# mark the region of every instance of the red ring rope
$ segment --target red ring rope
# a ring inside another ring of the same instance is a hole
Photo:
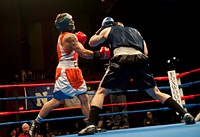
[[[27,87],[42,86],[52,86],[55,84],[53,83],[43,83],[39,84],[22,84],[8,85],[0,85],[0,88],[4,88],[19,87]],[[179,74],[177,74],[177,76],[178,78],[183,77],[192,73],[200,72],[200,68],[193,70]],[[155,77],[155,80],[161,80],[163,81],[168,80],[168,76],[164,76],[162,77]],[[86,84],[98,84],[101,82],[99,81],[87,81]]]
[[[43,86],[52,86],[55,84],[53,83],[43,83],[39,84],[23,84],[7,85],[0,85],[0,88],[9,88],[16,87],[14,88],[19,87],[26,87]],[[149,101],[132,102],[119,103],[111,104],[104,104],[103,106],[109,107],[112,106],[116,106],[129,105],[133,105],[149,103],[154,103],[161,102],[158,100],[147,100]],[[3,115],[5,116],[6,115],[25,114],[23,113],[36,113],[37,111],[37,113],[41,110],[30,110],[26,111],[21,111],[5,112],[0,112],[0,116]],[[177,74],[177,76],[178,78],[183,77],[192,73],[195,73],[200,71],[200,68],[190,71],[179,74]],[[80,106],[75,106],[77,107],[63,108],[56,108],[51,111],[62,111],[76,109],[80,109]],[[181,99],[184,100],[194,99],[195,97],[199,97],[200,95],[200,94],[195,94],[197,95],[182,96]],[[166,76],[164,77],[156,77],[155,80],[168,80],[168,77]],[[85,83],[90,84],[98,84],[101,82],[99,81],[88,81]]]
[[[156,103],[161,101],[157,100],[148,100],[148,101],[132,102],[119,103],[109,104],[104,104],[103,106],[107,107],[110,106],[108,107],[116,106],[120,106],[131,105],[135,105],[149,103]],[[21,111],[5,112],[0,112],[0,116],[3,115],[10,115],[17,114],[32,113],[39,112],[39,110],[29,110],[27,111]],[[78,106],[77,107],[63,108],[58,108],[51,110],[54,111],[62,111],[75,109],[79,109],[82,107]],[[184,100],[194,99],[196,97],[200,97],[200,94],[198,94],[194,95],[182,96],[181,99]]]

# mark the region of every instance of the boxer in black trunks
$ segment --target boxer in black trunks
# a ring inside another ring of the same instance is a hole
[[[90,38],[89,43],[90,47],[95,47],[103,43],[107,40],[111,53],[113,56],[110,58],[108,67],[106,70],[105,74],[102,79],[95,95],[91,103],[90,114],[87,127],[81,130],[78,134],[79,136],[84,135],[93,134],[95,133],[96,123],[98,116],[101,112],[105,96],[108,95],[109,91],[120,86],[125,82],[129,82],[132,78],[134,82],[137,89],[141,91],[145,91],[153,98],[160,101],[161,103],[175,111],[178,112],[185,122],[187,124],[194,124],[195,122],[194,118],[191,114],[187,112],[169,95],[161,92],[158,88],[153,76],[152,72],[150,71],[148,59],[148,50],[145,41],[137,29],[130,27],[124,27],[123,24],[115,23],[111,17],[106,17],[102,22],[101,28]]]

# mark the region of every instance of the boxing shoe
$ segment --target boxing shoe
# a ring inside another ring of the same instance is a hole
[[[78,134],[78,136],[88,135],[95,134],[96,130],[96,129],[95,125],[90,125],[80,131]]]
[[[185,124],[195,124],[196,123],[194,117],[189,113],[185,113],[183,117],[183,119],[185,122]]]
[[[30,128],[29,133],[30,137],[36,137],[34,136],[38,134],[37,133],[39,130],[39,123],[38,123],[34,120],[33,120],[30,125]]]

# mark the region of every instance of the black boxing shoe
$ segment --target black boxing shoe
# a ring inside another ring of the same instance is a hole
[[[194,117],[189,113],[185,113],[183,117],[183,119],[185,122],[185,124],[195,124],[196,123]]]
[[[29,133],[30,137],[36,137],[34,136],[38,134],[37,133],[39,130],[39,123],[34,120],[33,120],[30,125],[30,128]]]
[[[78,136],[88,135],[95,134],[96,130],[96,129],[95,125],[90,125],[80,131],[78,134]]]

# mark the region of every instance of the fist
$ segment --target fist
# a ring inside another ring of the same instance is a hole
[[[102,47],[101,48],[99,52],[100,52],[100,59],[109,59],[110,57],[110,49],[104,46]]]
[[[83,32],[79,31],[80,32],[76,32],[75,34],[77,37],[79,42],[83,45],[84,45],[87,39],[87,37]]]

